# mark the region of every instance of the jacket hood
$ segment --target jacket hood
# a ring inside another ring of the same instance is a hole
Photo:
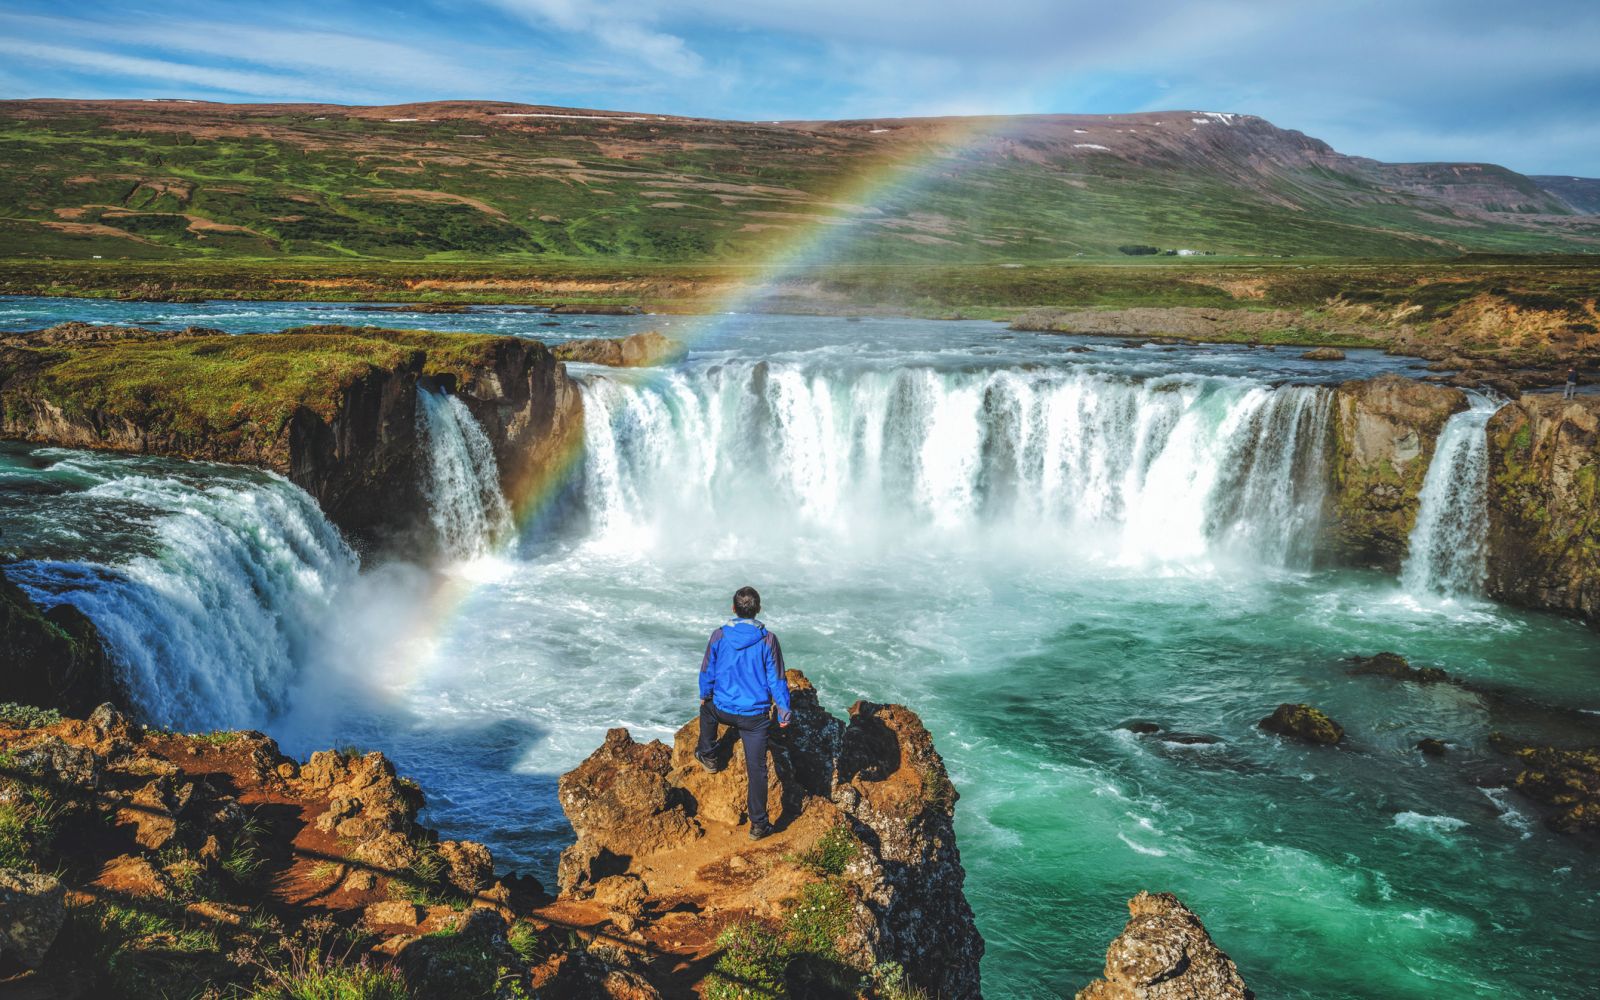
[[[768,633],[763,623],[753,619],[731,619],[723,628],[724,635],[733,645],[735,649],[742,650],[761,642]]]

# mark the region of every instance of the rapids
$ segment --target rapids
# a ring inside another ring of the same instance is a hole
[[[764,317],[587,319],[488,309],[465,315],[364,318],[561,338],[658,326],[670,335],[704,334],[686,363],[661,372],[575,368],[587,411],[585,460],[555,513],[517,531],[504,525],[469,423],[446,396],[427,400],[432,495],[452,560],[431,570],[394,563],[363,571],[304,494],[276,477],[244,470],[11,446],[0,452],[0,511],[19,580],[42,599],[78,603],[105,629],[147,712],[183,729],[258,725],[295,752],[353,743],[386,750],[429,792],[428,820],[548,879],[569,832],[554,797],[555,777],[590,753],[611,725],[666,739],[692,713],[699,650],[738,584],[760,587],[791,665],[806,670],[835,712],[859,698],[905,701],[926,719],[962,796],[956,818],[969,896],[988,944],[984,988],[989,997],[1068,995],[1094,977],[1137,889],[1173,890],[1195,909],[1261,997],[1567,996],[1590,976],[1600,925],[1600,877],[1582,845],[1545,831],[1506,783],[1507,763],[1486,746],[1491,729],[1549,741],[1587,738],[1600,705],[1600,636],[1569,621],[1502,608],[1477,597],[1471,546],[1481,500],[1478,408],[1452,421],[1430,477],[1405,579],[1317,568],[1314,557],[1331,382],[1408,367],[1412,362],[1354,350],[1345,363],[1306,363],[1290,352],[1152,345],[1010,333],[992,324]],[[99,318],[260,330],[347,314],[349,306],[95,303]],[[1352,735],[1342,750],[1288,746],[1254,728],[1278,702],[1305,700],[1327,709]],[[1344,657],[1388,648],[1496,692],[1347,676]],[[0,301],[0,322],[33,327],[79,303]],[[1135,735],[1122,725],[1137,718],[1218,740],[1200,745]],[[1414,751],[1423,735],[1452,743],[1441,760]]]

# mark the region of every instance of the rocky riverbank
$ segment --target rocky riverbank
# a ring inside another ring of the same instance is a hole
[[[579,443],[582,413],[580,395],[545,345],[519,338],[344,327],[305,327],[276,334],[232,337],[217,331],[192,328],[175,332],[66,324],[0,342],[0,436],[47,444],[257,465],[281,473],[313,495],[326,513],[358,546],[372,551],[400,545],[409,553],[428,551],[428,506],[422,490],[417,391],[426,388],[454,393],[467,405],[494,447],[505,494],[514,499],[536,494],[540,479],[559,472],[562,457]]]
[[[259,733],[177,734],[139,727],[106,705],[82,722],[12,707],[0,721],[0,812],[0,889],[17,885],[35,904],[8,905],[0,936],[0,985],[56,996],[198,994],[209,990],[305,987],[309,977],[378,990],[361,996],[514,996],[514,987],[551,997],[761,996],[978,997],[982,944],[966,902],[952,819],[957,797],[922,722],[905,707],[858,702],[844,721],[824,711],[806,678],[792,671],[796,721],[772,750],[776,835],[753,844],[744,835],[742,759],[712,776],[692,761],[696,722],[681,730],[674,746],[637,744],[621,729],[560,783],[561,802],[579,838],[562,856],[558,894],[529,878],[497,872],[483,845],[443,839],[416,819],[425,799],[381,754],[326,750],[297,763]]]

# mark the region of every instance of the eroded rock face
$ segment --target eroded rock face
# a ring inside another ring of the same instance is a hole
[[[1489,537],[1488,590],[1494,598],[1529,607],[1556,610],[1600,626],[1600,399],[1591,396],[1566,402],[1553,395],[1531,395],[1500,409],[1489,421]]]
[[[1370,380],[1347,382],[1336,388],[1336,418],[1332,441],[1331,487],[1325,519],[1325,544],[1338,563],[1398,571],[1419,509],[1419,494],[1439,435],[1451,415],[1468,407],[1467,395],[1458,389],[1425,384],[1392,374]]]
[[[1254,995],[1245,985],[1234,962],[1217,947],[1197,916],[1171,894],[1142,892],[1129,902],[1130,920],[1108,949],[1104,976],[1077,993],[1076,1000],[1250,1000]]]
[[[65,919],[65,888],[57,879],[49,875],[26,873],[10,869],[0,869],[0,959],[14,960],[29,969],[38,966],[53,943]]]

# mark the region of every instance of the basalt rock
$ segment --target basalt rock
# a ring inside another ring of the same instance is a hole
[[[95,625],[81,612],[66,603],[44,610],[35,605],[26,593],[0,574],[0,701],[56,709],[75,715],[85,714],[102,702],[117,695],[112,666]]]
[[[1216,946],[1198,917],[1171,894],[1141,892],[1129,902],[1130,920],[1108,949],[1104,976],[1077,993],[1076,1000],[1251,1000],[1254,995],[1245,985],[1234,962]]]
[[[888,962],[903,967],[912,983],[932,995],[960,999],[979,995],[978,965],[984,948],[962,890],[964,879],[952,823],[957,794],[920,718],[904,707],[861,702],[852,707],[848,725],[824,711],[804,675],[789,671],[793,708],[791,725],[772,741],[769,796],[779,829],[771,839],[753,847],[735,827],[743,821],[746,777],[736,740],[723,751],[732,758],[721,773],[708,775],[692,757],[699,726],[693,721],[679,731],[671,749],[660,743],[638,744],[622,729],[609,732],[605,744],[559,783],[560,800],[579,839],[561,858],[561,895],[554,907],[593,906],[623,934],[692,963],[698,958],[677,943],[707,940],[708,933],[695,913],[717,912],[719,927],[740,914],[761,924],[782,920],[789,902],[816,890],[836,908],[840,934],[828,944],[831,962],[852,970],[857,978]],[[808,860],[826,842],[845,855],[826,864]],[[657,899],[676,903],[664,912],[651,904]]]
[[[1324,519],[1325,545],[1338,563],[1398,571],[1420,506],[1419,494],[1439,436],[1451,415],[1468,407],[1467,396],[1460,390],[1424,384],[1392,374],[1369,380],[1346,382],[1335,390],[1336,418],[1332,440],[1331,487]]]
[[[1488,589],[1491,597],[1524,606],[1554,610],[1581,618],[1600,627],[1600,396],[1564,401],[1554,395],[1530,395],[1500,409],[1489,421],[1489,536]]]
[[[594,338],[573,340],[559,343],[552,348],[555,357],[563,361],[587,363],[616,367],[646,367],[670,362],[681,358],[685,351],[683,345],[668,338],[656,331],[647,331],[618,338]]]
[[[1342,727],[1320,710],[1309,705],[1284,703],[1280,705],[1271,715],[1261,720],[1258,724],[1262,729],[1306,743],[1321,745],[1335,745],[1343,739],[1344,731]]]
[[[1324,347],[1308,350],[1300,356],[1305,360],[1326,361],[1338,361],[1345,360],[1346,356],[1345,352],[1337,348]]]
[[[1495,733],[1491,738],[1495,745],[1514,754],[1523,766],[1512,783],[1515,788],[1544,807],[1547,821],[1552,828],[1565,833],[1585,832],[1600,833],[1600,747],[1566,748],[1520,744]]]
[[[1437,667],[1413,668],[1406,659],[1392,652],[1381,652],[1371,657],[1351,657],[1352,666],[1348,673],[1358,676],[1378,676],[1424,684],[1448,682],[1450,678],[1447,672]]]
[[[38,966],[54,942],[65,919],[65,888],[59,880],[49,875],[20,872],[12,869],[0,869],[0,960],[15,962],[29,968]]]

